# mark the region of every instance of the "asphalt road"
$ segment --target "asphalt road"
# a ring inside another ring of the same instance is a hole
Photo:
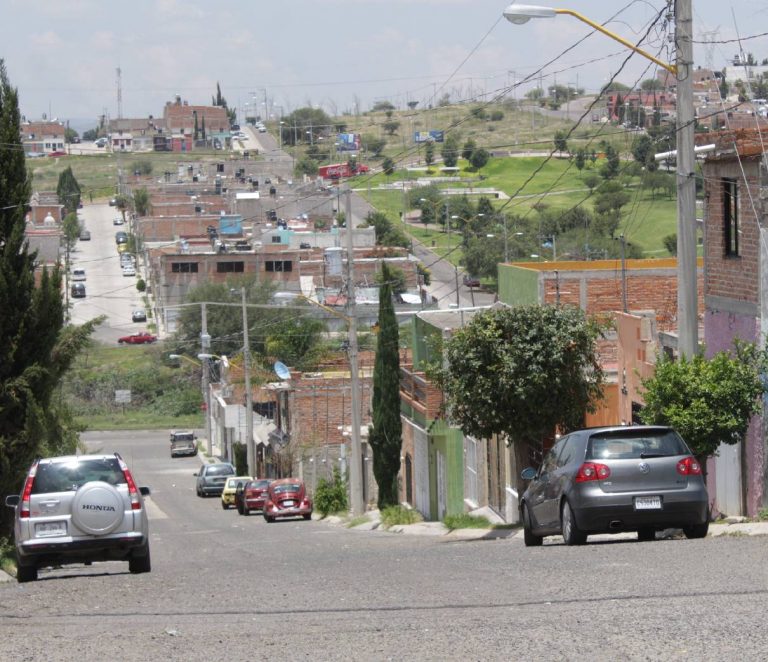
[[[139,484],[152,486],[149,502],[153,572],[131,576],[125,563],[109,563],[42,571],[39,582],[22,585],[11,582],[0,585],[0,654],[3,660],[184,660],[503,660],[518,659],[541,660],[759,660],[768,657],[768,631],[764,623],[768,602],[768,537],[738,537],[698,540],[600,542],[580,547],[565,547],[554,537],[543,548],[525,548],[517,536],[492,541],[452,542],[386,533],[353,531],[318,521],[286,521],[267,525],[260,516],[243,517],[221,508],[219,499],[195,497],[193,473],[199,465],[196,458],[169,459],[167,432],[85,434],[89,447],[122,452]]]
[[[83,225],[91,234],[91,241],[78,241],[70,256],[71,269],[81,267],[86,269],[86,298],[69,298],[72,323],[79,324],[104,314],[108,318],[96,329],[95,338],[106,343],[116,343],[118,337],[146,329],[146,325],[131,322],[132,309],[143,308],[142,296],[136,289],[137,277],[127,277],[123,275],[115,241],[115,232],[120,231],[131,233],[128,224],[116,226],[112,221],[121,214],[117,209],[106,204],[86,204],[79,212]]]

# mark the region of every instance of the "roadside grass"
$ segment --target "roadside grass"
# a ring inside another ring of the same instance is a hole
[[[16,572],[16,563],[14,546],[12,539],[0,538],[0,569],[10,575],[15,576]]]
[[[446,515],[443,522],[449,530],[474,528],[472,529],[491,529],[492,526],[489,520],[484,516],[473,516],[467,513],[463,513],[455,515]]]
[[[364,515],[355,517],[345,524],[347,528],[352,528],[366,523],[370,520]]]
[[[381,523],[386,529],[396,525],[405,525],[417,523],[424,520],[418,511],[409,509],[399,505],[397,506],[391,506],[386,508],[381,511]]]

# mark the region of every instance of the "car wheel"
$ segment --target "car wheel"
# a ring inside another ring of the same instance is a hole
[[[223,501],[222,502],[222,509],[227,510],[229,509],[229,504],[228,504]]]
[[[303,515],[304,520],[310,520],[311,518],[311,513],[308,513]]]
[[[264,519],[265,519],[267,523],[272,523],[275,521],[274,517],[269,516],[266,514],[264,514]]]
[[[23,565],[17,561],[17,572],[16,577],[18,583],[23,583],[36,581],[38,577],[38,569],[36,565]]]
[[[530,513],[527,504],[523,504],[522,518],[523,520],[524,543],[526,547],[542,546],[544,537],[533,534],[531,524]]]
[[[708,535],[708,530],[709,522],[705,521],[704,523],[690,526],[686,527],[683,527],[683,532],[687,539],[699,539],[704,538]]]
[[[564,501],[562,508],[561,517],[562,535],[567,546],[585,544],[587,536],[581,531],[578,528],[573,511],[568,501]]]
[[[648,527],[644,527],[637,530],[638,537],[638,541],[643,542],[655,541],[655,529]]]
[[[129,571],[134,574],[151,572],[151,561],[149,549],[149,545],[147,544],[139,550],[134,550],[134,551],[129,559]]]
[[[202,498],[203,495],[199,487],[200,486],[196,487],[197,496]]]
[[[241,515],[248,516],[250,515],[250,510],[248,507],[244,506],[242,509]]]

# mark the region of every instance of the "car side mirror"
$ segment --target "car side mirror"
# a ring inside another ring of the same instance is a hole
[[[537,474],[536,470],[531,467],[527,467],[522,470],[521,475],[521,479],[528,481],[533,480]]]
[[[19,504],[20,500],[20,495],[8,495],[5,499],[5,505],[9,507],[15,507]]]
[[[198,473],[196,472],[192,474],[192,475],[196,477],[197,475],[198,477]]]
[[[139,490],[142,496],[149,496],[151,492],[149,487],[147,486],[141,486],[140,485]]]

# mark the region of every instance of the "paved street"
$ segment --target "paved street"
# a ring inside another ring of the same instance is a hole
[[[350,660],[469,660],[552,659],[637,660],[760,660],[768,656],[768,634],[763,623],[768,604],[768,537],[731,537],[639,543],[635,541],[603,542],[567,548],[556,538],[542,548],[525,549],[519,536],[476,542],[446,542],[439,538],[356,531],[318,521],[287,521],[267,525],[260,516],[241,517],[234,510],[222,511],[219,500],[195,497],[193,473],[200,464],[196,458],[169,459],[167,432],[85,434],[91,449],[120,450],[140,484],[153,488],[149,505],[153,571],[146,575],[130,575],[124,562],[41,571],[41,580],[32,584],[0,583],[0,632],[3,660]]]

